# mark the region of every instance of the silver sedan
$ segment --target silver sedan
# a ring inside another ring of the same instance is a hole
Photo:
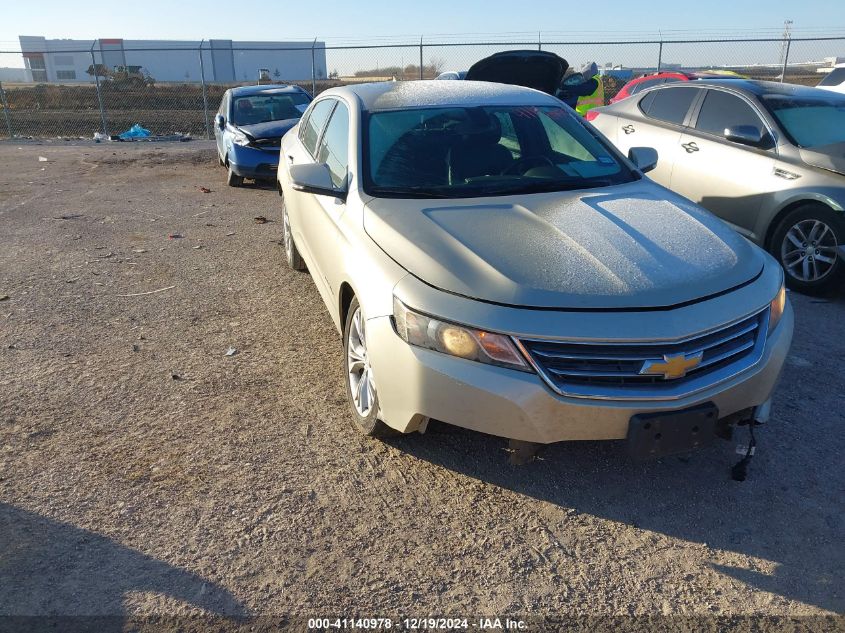
[[[789,287],[808,293],[824,293],[841,287],[845,276],[845,214],[845,95],[788,84],[731,79],[664,84],[609,106],[593,110],[587,118],[621,150],[644,145],[658,149],[658,167],[650,174],[650,178],[712,211],[749,239],[769,250],[782,264]]]

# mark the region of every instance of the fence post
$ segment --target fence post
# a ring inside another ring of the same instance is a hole
[[[315,56],[316,36],[311,46],[311,68],[312,90],[312,97],[316,97],[316,73]]]
[[[199,57],[201,73],[202,92],[203,102],[204,118],[206,133],[206,139],[210,140],[211,136],[208,107],[207,92],[206,84],[204,74],[204,63],[202,50],[204,39],[202,39],[199,48]]]
[[[658,74],[661,70],[662,63],[663,43],[662,38],[659,44],[658,58],[657,69]]]
[[[785,46],[781,76],[780,77],[780,83],[784,83],[785,79],[785,75],[787,71],[788,60],[790,51],[791,41],[791,37],[786,33],[784,45]]]
[[[9,110],[5,90],[3,89],[2,82],[0,82],[0,100],[2,100],[3,111],[9,138],[13,138],[11,123],[10,119]]]
[[[542,50],[541,32],[539,30],[538,33],[538,51]]]
[[[423,72],[423,35],[420,39],[419,56],[419,63],[420,61],[419,70],[419,80],[423,80],[424,77]]]
[[[97,94],[103,134],[108,136],[105,112],[102,96],[100,83],[97,66],[94,53],[94,48],[97,40],[95,40],[90,50],[92,62],[92,71],[93,69],[96,85],[96,90]]]

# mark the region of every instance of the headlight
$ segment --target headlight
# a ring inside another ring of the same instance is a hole
[[[232,142],[238,145],[243,146],[247,146],[251,144],[251,139],[247,135],[242,132],[238,130],[234,130],[232,136]]]
[[[770,334],[774,331],[782,317],[785,309],[786,301],[786,295],[785,286],[782,284],[776,296],[772,301],[770,305],[769,327],[768,330]]]
[[[394,318],[397,332],[402,339],[409,344],[470,360],[527,371],[532,371],[509,337],[443,321],[415,312],[407,307],[394,297]]]

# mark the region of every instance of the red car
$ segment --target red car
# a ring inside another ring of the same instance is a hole
[[[688,81],[696,79],[737,78],[744,78],[743,76],[731,71],[719,70],[712,70],[710,71],[688,72],[680,71],[664,72],[643,76],[633,79],[626,83],[623,87],[608,103],[614,103],[631,96],[647,88],[661,84],[678,81]]]
[[[610,99],[609,103],[614,103],[634,95],[647,88],[661,84],[678,81],[688,81],[693,78],[687,73],[675,72],[664,72],[650,75],[647,75],[633,79],[626,83],[623,87],[614,97]]]

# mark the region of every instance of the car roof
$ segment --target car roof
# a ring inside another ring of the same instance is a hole
[[[822,91],[814,87],[803,86],[794,84],[766,81],[731,78],[727,79],[701,79],[690,83],[697,87],[723,87],[757,96],[773,95],[798,97],[819,95]],[[674,84],[665,84],[669,86]]]
[[[264,85],[253,85],[237,87],[230,89],[233,96],[240,96],[260,94],[291,93],[296,92],[306,92],[298,86],[283,84],[266,84]]]
[[[335,88],[325,91],[321,95],[334,95],[357,99],[360,103],[362,109],[371,111],[421,107],[474,105],[521,105],[560,106],[562,102],[542,92],[521,86],[475,81],[453,81],[419,80],[413,81],[384,82],[360,84]]]

